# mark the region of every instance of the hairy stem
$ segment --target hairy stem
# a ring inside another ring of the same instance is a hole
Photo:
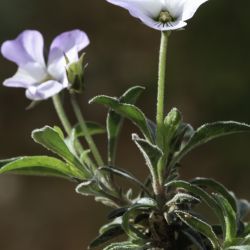
[[[161,39],[159,55],[158,81],[157,100],[157,108],[156,125],[157,123],[156,140],[157,145],[160,149],[164,150],[164,131],[165,99],[165,89],[166,71],[167,51],[168,41],[168,37],[169,33],[167,32],[162,32],[161,35]],[[161,160],[159,162],[157,168],[157,180],[159,188],[159,192],[161,192],[161,188],[160,188],[163,184],[163,175],[165,164],[165,157],[163,156]]]
[[[159,61],[158,82],[157,103],[157,114],[156,118],[157,130],[157,139],[156,137],[157,144],[162,150],[163,146],[163,136],[164,123],[165,93],[165,88],[166,68],[167,53],[168,37],[168,33],[166,32],[162,32],[161,37],[161,41],[159,55]]]

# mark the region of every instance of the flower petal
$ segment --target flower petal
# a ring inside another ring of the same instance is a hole
[[[48,71],[51,76],[59,81],[61,81],[64,77],[66,73],[66,67],[67,63],[66,62],[65,55],[61,50],[57,48],[52,48],[49,55],[48,67]]]
[[[30,86],[26,91],[26,97],[30,99],[35,101],[48,99],[49,98],[57,94],[64,88],[62,84],[59,82],[52,80],[50,80],[36,86]]]
[[[23,32],[14,40],[10,40],[3,43],[1,47],[1,52],[4,57],[9,60],[15,63],[19,66],[22,66],[28,63],[36,63],[40,64],[41,67],[45,67],[45,63],[44,59],[43,50],[44,43],[43,38],[40,32],[33,30],[27,30]]]
[[[48,62],[48,69],[49,73],[57,79],[60,80],[64,77],[65,73],[65,69],[67,64],[65,58],[65,54],[70,63],[77,61],[79,59],[78,55],[79,51],[80,51],[89,45],[89,39],[86,33],[82,31],[78,30],[75,30],[67,32],[63,33],[55,38],[51,45],[50,50]]]
[[[185,0],[183,4],[183,7],[181,19],[184,21],[185,21],[192,18],[195,13],[200,6],[204,3],[208,1],[209,0]]]
[[[79,59],[77,53],[89,45],[90,42],[88,37],[86,33],[80,30],[72,30],[74,31],[65,32],[58,36],[54,39],[51,45],[50,50],[57,49],[61,50],[64,54],[66,54],[71,63]]]
[[[14,76],[10,78],[5,80],[3,83],[4,86],[9,87],[15,87],[26,88],[30,86],[35,83],[36,83],[36,80],[32,77],[24,70],[20,68],[19,68],[15,75]]]
[[[159,14],[162,9],[164,1],[165,0],[106,0],[110,3],[117,5],[126,9],[133,12],[141,12],[148,16],[152,18],[156,18]]]

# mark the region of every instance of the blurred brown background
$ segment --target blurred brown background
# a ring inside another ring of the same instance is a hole
[[[44,35],[48,45],[52,38],[63,31],[78,28],[85,30],[89,35],[92,44],[86,49],[89,65],[86,78],[88,86],[81,103],[87,119],[105,122],[106,109],[95,105],[89,106],[86,101],[96,94],[102,93],[116,96],[133,84],[143,84],[148,88],[139,103],[150,118],[154,119],[156,90],[159,33],[146,27],[130,16],[126,11],[111,5],[102,0],[73,0],[69,1],[55,0],[1,0],[0,13],[0,42],[16,37],[21,31],[28,28],[40,30]],[[196,127],[203,123],[218,120],[236,120],[250,123],[250,29],[249,14],[250,0],[233,1],[229,0],[211,0],[200,9],[184,31],[176,32],[171,36],[168,60],[167,108],[178,107],[183,113],[185,120]],[[85,250],[89,241],[97,234],[98,228],[105,220],[106,208],[99,204],[94,203],[93,199],[82,197],[74,193],[74,184],[58,179],[6,175],[0,177],[0,250]],[[191,153],[183,162],[182,175],[184,179],[199,176],[214,177],[235,191],[238,196],[250,199],[249,187],[250,161],[250,135],[235,135],[212,142]],[[46,153],[41,147],[33,143],[30,137],[31,130],[46,125],[60,124],[50,101],[45,102],[29,112],[24,109],[29,104],[22,90],[5,88],[0,86],[0,159],[20,155],[30,155]],[[128,121],[122,135],[118,159],[120,167],[125,167],[142,178],[147,172],[141,156],[130,140],[130,133],[136,130]],[[15,65],[0,58],[0,82],[15,73]],[[98,136],[98,142],[105,155],[106,136]]]

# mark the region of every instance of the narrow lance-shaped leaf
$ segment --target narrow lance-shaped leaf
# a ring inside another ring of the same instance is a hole
[[[107,117],[107,121],[108,143],[108,161],[110,165],[114,165],[115,160],[116,150],[118,139],[121,129],[124,120],[122,116],[112,110],[110,110]],[[140,96],[144,89],[144,87],[138,86],[134,86],[126,91],[123,95],[119,98],[120,102],[130,104],[135,104],[139,96]]]
[[[225,246],[230,245],[236,237],[237,233],[237,222],[236,213],[230,204],[228,200],[221,195],[219,194],[214,194],[214,196],[217,201],[223,212],[225,223],[225,233],[224,231],[225,239]]]
[[[0,170],[0,174],[6,173],[9,172],[13,172],[23,174],[31,175],[54,176],[68,178],[68,177],[73,178],[77,178],[82,179],[85,177],[83,173],[79,170],[73,166],[53,157],[45,156],[28,156],[24,157],[21,157],[14,161],[10,162],[3,166]]]
[[[153,138],[146,118],[144,114],[140,109],[133,105],[132,104],[122,103],[119,99],[112,97],[101,95],[96,97],[95,97],[88,103],[95,103],[102,104],[112,109],[119,114],[130,120],[136,125],[138,126],[141,131],[147,139],[148,140],[152,142]]]
[[[175,212],[177,215],[182,221],[193,229],[199,232],[209,239],[212,245],[214,250],[219,250],[221,249],[219,241],[217,237],[213,231],[211,226],[205,222],[198,218],[186,212],[182,211],[175,211]]]
[[[231,121],[224,122],[222,122],[224,121],[206,124],[197,129],[196,131],[184,148],[177,155],[172,163],[172,165],[173,165],[186,155],[191,150],[216,138],[227,135],[244,132],[250,132],[250,125],[243,123],[242,123]]]
[[[153,178],[155,178],[157,175],[157,165],[159,161],[163,155],[163,152],[155,145],[154,145],[147,141],[138,137],[138,135],[134,134],[133,133],[132,138],[133,140],[142,153],[146,161],[146,163],[148,167]]]

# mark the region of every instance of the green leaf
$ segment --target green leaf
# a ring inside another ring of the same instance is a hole
[[[236,213],[232,207],[227,199],[220,194],[213,194],[213,195],[217,201],[220,207],[223,212],[225,223],[225,233],[224,231],[225,238],[224,242],[225,246],[226,246],[230,245],[233,241],[234,237],[235,239],[237,235],[237,222]]]
[[[136,244],[132,243],[128,241],[125,242],[113,243],[110,245],[104,248],[103,250],[143,250],[144,248],[139,246]]]
[[[86,175],[88,175],[86,168],[83,168],[83,166],[73,153],[70,151],[62,137],[62,133],[58,132],[58,128],[52,128],[48,126],[45,126],[45,127],[41,129],[37,129],[32,132],[32,137],[34,141],[40,144],[49,150],[55,153],[61,157],[69,163],[70,163],[79,168],[85,171]]]
[[[237,133],[246,132],[250,132],[250,125],[243,123],[236,122],[232,121],[227,121],[229,122],[218,122],[206,124],[197,129],[189,141],[186,145],[178,154],[175,158],[174,162],[176,163],[177,162],[187,154],[187,153],[195,148],[212,140],[219,137]]]
[[[130,173],[122,169],[116,168],[106,167],[102,167],[97,170],[102,171],[104,171],[109,172],[113,174],[117,175],[126,179],[132,181],[142,188],[147,195],[151,196],[150,192],[149,191],[141,181],[140,181]]]
[[[221,249],[219,241],[217,237],[213,231],[211,226],[205,222],[198,218],[186,212],[182,211],[175,211],[175,212],[180,219],[186,224],[193,229],[199,232],[209,239],[212,245],[214,250],[219,250]]]
[[[137,126],[138,126],[141,131],[147,139],[148,140],[152,142],[153,138],[146,118],[144,114],[140,109],[135,106],[134,105],[121,102],[119,99],[112,97],[101,95],[96,97],[95,97],[88,103],[95,103],[102,104],[108,107],[113,110],[120,115],[130,120]]]
[[[159,161],[163,155],[163,152],[155,145],[154,145],[147,141],[138,137],[138,135],[134,134],[133,133],[132,138],[133,140],[142,153],[146,161],[146,163],[149,168],[152,177],[155,177],[157,173],[157,166]]]
[[[0,174],[11,172],[19,173],[21,174],[49,176],[54,176],[68,178],[68,177],[73,178],[77,178],[81,179],[85,177],[84,176],[82,172],[73,166],[65,163],[60,160],[53,157],[45,156],[29,156],[25,157],[21,157],[6,164],[2,166],[0,170]]]
[[[108,143],[108,161],[110,165],[114,165],[115,160],[116,150],[118,139],[121,129],[124,120],[122,116],[112,110],[110,110],[107,117],[107,121]],[[135,103],[145,88],[140,86],[136,86],[127,90],[119,99],[120,102],[130,104],[135,104]]]
[[[204,186],[207,187],[212,188],[215,192],[220,194],[224,196],[230,204],[232,208],[233,208],[236,213],[237,211],[237,205],[236,200],[233,195],[229,192],[225,186],[218,182],[212,179],[206,178],[195,178],[195,179],[191,181],[191,183],[202,187]]]

